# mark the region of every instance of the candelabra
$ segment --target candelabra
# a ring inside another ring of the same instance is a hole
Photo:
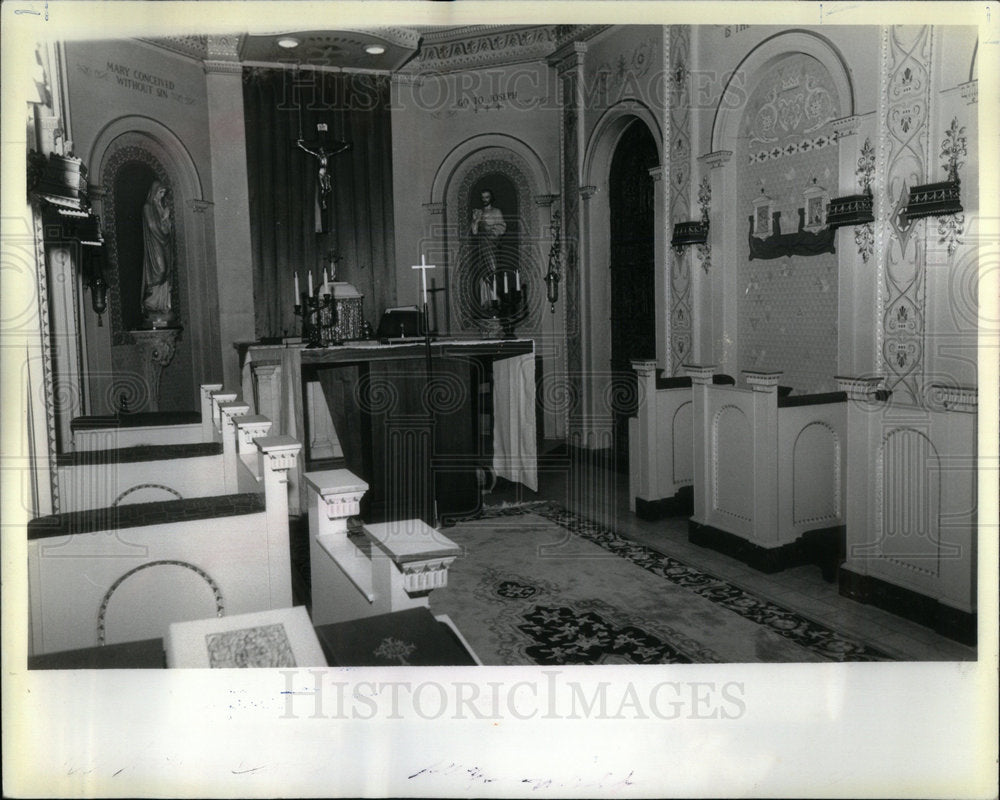
[[[324,346],[323,335],[324,317],[330,318],[330,324],[326,326],[331,330],[333,329],[333,318],[336,314],[336,309],[332,295],[326,292],[326,294],[313,296],[301,295],[302,303],[294,305],[294,313],[302,318],[302,338],[308,342],[307,348],[318,348]],[[331,342],[331,344],[340,344],[343,342]]]
[[[495,299],[491,301],[492,316],[498,319],[503,332],[503,339],[516,339],[515,327],[527,317],[527,292],[528,286],[527,282],[520,281],[521,288],[495,295]]]

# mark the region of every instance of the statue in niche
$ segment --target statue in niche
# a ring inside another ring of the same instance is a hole
[[[166,188],[159,180],[154,180],[148,192],[143,208],[143,270],[142,303],[143,317],[146,327],[155,328],[168,327],[175,317],[171,307],[171,278],[173,271],[173,223]]]
[[[499,264],[499,253],[500,239],[505,232],[507,228],[502,211],[493,205],[494,198],[491,189],[484,189],[481,193],[482,208],[473,210],[472,215],[471,232],[475,238],[477,249],[477,253],[483,272],[488,275],[496,274]]]

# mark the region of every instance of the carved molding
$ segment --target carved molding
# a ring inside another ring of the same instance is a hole
[[[712,169],[724,166],[729,163],[733,155],[733,151],[726,150],[722,150],[706,154],[699,157],[698,161],[707,165]]]
[[[845,392],[851,400],[875,400],[877,392],[881,389],[885,379],[880,376],[860,377],[836,376],[835,378],[839,391]]]
[[[203,69],[206,74],[225,74],[238,75],[242,76],[243,66],[237,61],[207,60],[203,62]]]
[[[202,35],[180,35],[154,38],[142,38],[141,41],[176,54],[199,60],[203,59],[208,55],[207,37]]]
[[[701,365],[683,364],[684,373],[691,378],[693,384],[702,385],[707,385],[712,383],[713,376],[717,368],[717,365]]]
[[[783,372],[779,371],[772,372],[768,371],[755,371],[743,370],[742,372],[748,385],[757,392],[775,393],[779,382]]]
[[[552,204],[559,199],[560,195],[558,194],[538,194],[534,196],[535,205],[541,207],[551,207]]]
[[[446,209],[446,203],[440,202],[434,203],[424,203],[423,206],[426,212],[432,215],[443,215]]]
[[[832,126],[836,140],[857,134],[859,130],[861,121],[861,117],[857,115],[845,117],[833,121]]]
[[[931,407],[943,410],[967,413],[976,413],[978,409],[978,387],[962,387],[936,384],[932,384],[929,389],[929,395],[928,400]]]
[[[655,361],[649,360],[637,360],[631,362],[632,369],[635,371],[640,378],[647,378],[655,375],[657,365]]]
[[[439,73],[488,66],[544,59],[552,53],[556,46],[554,28],[550,26],[539,26],[522,28],[510,28],[481,26],[474,35],[443,41],[436,41],[436,37],[430,34],[424,37],[420,53],[412,67],[415,71]]]
[[[586,186],[581,186],[578,191],[581,198],[585,200],[589,200],[597,191],[597,186],[593,185],[588,185]]]

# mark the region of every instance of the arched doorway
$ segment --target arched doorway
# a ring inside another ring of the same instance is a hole
[[[635,376],[631,369],[631,361],[637,359],[654,359],[656,355],[655,331],[654,240],[654,180],[648,171],[659,164],[656,144],[647,126],[637,118],[626,129],[619,140],[612,159],[609,181],[610,223],[610,318],[612,383],[615,388],[612,399],[615,437],[615,463],[619,471],[628,472],[628,418],[636,413]]]

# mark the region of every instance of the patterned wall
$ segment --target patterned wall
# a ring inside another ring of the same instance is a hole
[[[691,163],[690,62],[690,26],[671,26],[669,40],[670,76],[670,206],[668,236],[672,233],[673,224],[693,219],[690,200],[692,175]],[[675,376],[683,373],[683,364],[689,360],[692,344],[691,272],[692,248],[684,248],[680,255],[673,250],[668,254],[670,283],[669,356],[669,369]]]
[[[773,199],[773,210],[780,213],[781,233],[794,233],[798,227],[798,211],[805,206],[804,192],[811,187],[823,187],[836,196],[839,158],[831,123],[841,115],[841,101],[828,71],[816,60],[804,54],[793,54],[771,65],[748,100],[734,157],[737,161],[739,225],[748,234],[754,199],[763,194]],[[743,244],[738,255],[738,368],[783,370],[782,384],[792,386],[797,393],[835,390],[838,352],[838,255],[827,253],[806,257],[786,256],[769,260],[749,259],[749,247]]]
[[[934,169],[929,163],[928,128],[930,96],[930,77],[927,66],[931,63],[933,38],[930,26],[893,26],[883,30],[879,114],[882,129],[877,152],[876,177],[879,183],[876,198],[876,261],[879,277],[879,308],[881,312],[878,347],[880,370],[886,377],[886,385],[900,400],[919,403],[921,398],[921,375],[924,356],[924,309],[926,285],[926,256],[924,242],[927,220],[906,223],[899,215],[908,201],[908,188],[932,180],[923,178]]]

